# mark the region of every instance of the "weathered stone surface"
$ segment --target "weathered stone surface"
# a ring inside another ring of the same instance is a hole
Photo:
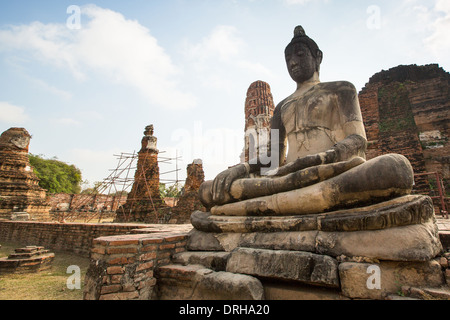
[[[208,232],[227,233],[274,232],[305,231],[317,230],[326,231],[352,231],[375,230],[407,225],[424,223],[434,218],[434,212],[432,200],[428,196],[414,195],[409,195],[366,207],[341,210],[318,215],[275,217],[268,216],[262,217],[215,216],[205,212],[194,212],[191,216],[191,222],[197,230]]]
[[[190,237],[187,246],[188,250],[195,251],[225,251],[229,252],[238,247],[246,247],[276,250],[290,250],[315,252],[315,245],[318,231],[290,232],[285,232],[265,233],[261,232],[255,233],[212,233],[202,232],[194,229],[190,233]]]
[[[323,255],[317,255],[305,252],[276,250],[269,250],[245,248],[236,248],[232,253],[227,265],[227,272],[240,273],[261,277],[285,280],[297,281],[320,286],[333,287],[339,287],[338,270],[338,262],[333,258]]]
[[[187,246],[188,250],[195,251],[225,251],[223,247],[217,239],[216,240],[215,234],[202,232],[194,229],[189,232],[189,237],[187,242]]]
[[[230,193],[233,199],[240,200],[249,199],[266,196],[271,194],[291,191],[297,189],[306,187],[334,177],[359,165],[366,161],[360,157],[356,157],[349,160],[336,163],[314,166],[279,177],[261,178],[250,178],[235,180],[231,186]],[[207,199],[211,197],[210,192],[212,181],[207,181],[200,191],[201,191],[203,199]]]
[[[385,299],[387,296],[401,292],[402,286],[422,286],[439,287],[445,283],[441,269],[439,265],[436,261],[419,262],[395,262],[381,261],[380,263],[374,264],[366,263],[346,262],[339,264],[339,274],[342,292],[346,296],[351,298],[372,299]]]
[[[266,300],[283,300],[308,301],[321,300],[319,301],[328,300],[348,300],[350,299],[342,295],[339,289],[320,287],[290,282],[288,283],[262,280]]]
[[[263,286],[259,280],[251,276],[226,272],[216,272],[199,265],[190,265],[186,266],[176,265],[170,265],[158,268],[155,275],[158,280],[158,288],[160,300],[262,300],[264,296]]]
[[[303,215],[321,213],[339,208],[360,206],[380,202],[400,196],[408,195],[411,191],[414,180],[412,167],[409,162],[404,156],[396,154],[388,154],[371,160],[364,163],[331,179],[300,189],[228,204],[211,208],[211,213],[215,215],[246,216],[274,216]],[[381,172],[390,172],[389,176],[380,177]]]
[[[175,264],[187,265],[191,264],[193,265],[197,264],[216,271],[225,271],[227,262],[230,255],[230,252],[184,252],[176,254],[172,257],[172,262]]]
[[[316,241],[318,253],[334,256],[344,255],[348,257],[359,256],[383,260],[404,261],[425,261],[435,258],[442,250],[442,246],[439,240],[436,224],[432,222],[428,223],[387,229],[383,230],[346,232],[319,232]]]
[[[277,250],[287,250],[304,251],[337,257],[341,255],[352,257],[366,257],[375,259],[399,261],[425,261],[436,257],[442,250],[442,246],[439,240],[435,224],[430,223],[371,231],[339,232],[307,231],[300,232],[248,233],[208,233],[195,230],[191,231],[187,247],[190,251],[231,251],[238,247],[246,247]]]

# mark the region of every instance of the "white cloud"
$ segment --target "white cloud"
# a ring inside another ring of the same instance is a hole
[[[82,124],[78,121],[74,119],[70,118],[59,118],[52,121],[56,122],[55,123],[60,125],[67,126],[78,126]]]
[[[109,170],[117,167],[117,158],[113,155],[120,154],[119,150],[116,149],[112,150],[95,150],[84,148],[75,148],[68,151],[68,157],[77,167],[81,169],[83,179],[89,177],[91,184],[95,181],[102,181],[107,178],[113,173]]]
[[[243,40],[239,38],[237,29],[232,26],[225,26],[224,25],[215,27],[209,35],[202,39],[201,43],[195,44],[186,44],[186,54],[191,58],[203,61],[211,58],[218,59],[222,61],[229,61],[233,58],[237,57],[242,51],[244,44]]]
[[[448,52],[450,52],[450,32],[449,34],[450,26],[450,2],[447,0],[438,0],[435,5],[433,12],[435,16],[431,25],[432,33],[429,37],[424,40],[425,44],[430,51],[438,58],[443,59],[448,59]]]
[[[29,118],[29,116],[25,113],[25,109],[22,107],[16,106],[11,104],[7,102],[0,101],[0,122],[4,122],[5,123],[14,125],[15,124],[22,124],[26,122]]]
[[[92,5],[82,7],[83,18],[80,30],[71,30],[64,24],[44,24],[40,22],[34,22],[27,25],[13,26],[6,30],[0,30],[0,43],[4,50],[25,50],[41,62],[67,69],[79,80],[88,79],[88,73],[93,71],[106,77],[110,80],[123,85],[134,87],[152,103],[165,107],[175,109],[192,107],[196,103],[194,97],[177,89],[176,77],[181,72],[172,62],[169,56],[159,44],[156,38],[151,35],[149,30],[135,21],[126,19],[122,14]]]
[[[327,3],[330,1],[328,0],[283,0],[284,3],[288,5],[305,5],[312,2],[323,2]]]
[[[314,1],[312,0],[285,0],[285,3],[289,5],[295,5],[300,4],[298,5],[303,5],[309,2]]]
[[[198,75],[202,80],[204,86],[228,90],[232,87],[235,80],[229,77],[230,70],[235,70],[232,75],[235,76],[238,71],[250,72],[262,76],[266,76],[271,74],[270,70],[259,63],[245,57],[248,52],[248,48],[239,33],[238,29],[233,26],[221,25],[215,27],[210,33],[197,43],[192,43],[185,40],[184,47],[184,53],[190,64],[194,66]]]

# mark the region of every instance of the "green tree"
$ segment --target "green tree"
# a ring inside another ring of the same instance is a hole
[[[80,169],[73,165],[70,165],[59,160],[55,157],[51,159],[44,159],[42,155],[37,155],[29,154],[30,163],[33,168],[35,173],[40,180],[39,185],[50,193],[63,193],[76,194],[80,193],[81,189],[82,177]]]
[[[181,194],[181,191],[178,185],[179,184],[176,184],[169,186],[163,183],[160,183],[159,189],[161,198],[170,197],[174,197],[178,198]]]

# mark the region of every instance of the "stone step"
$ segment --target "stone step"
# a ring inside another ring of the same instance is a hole
[[[24,253],[14,253],[9,255],[8,258],[9,259],[28,259],[30,258],[39,256],[44,255],[50,252],[49,250],[41,250],[37,251]]]
[[[15,249],[15,252],[18,253],[28,253],[37,251],[45,249],[43,248],[45,247],[37,246],[27,246],[23,248],[19,248]]]
[[[260,281],[254,277],[226,272],[216,272],[201,265],[188,265],[186,266],[174,264],[160,267],[155,270],[155,276],[158,281],[158,294],[160,300],[172,300],[176,299],[185,300],[262,300],[264,297],[264,290]]]
[[[402,286],[402,291],[403,295],[421,300],[450,300],[450,286],[445,286],[437,288],[419,288],[406,286]]]
[[[201,265],[207,268],[211,269],[215,271],[225,271],[228,260],[231,254],[228,252],[202,252],[189,251],[176,254],[172,257],[172,262],[175,264],[188,265],[192,264]]]
[[[246,274],[254,276],[272,279],[294,281],[307,284],[332,288],[339,288],[340,285],[339,280],[338,261],[330,256],[314,254],[308,252],[243,248],[237,248],[232,252],[227,264],[227,271],[229,272]]]

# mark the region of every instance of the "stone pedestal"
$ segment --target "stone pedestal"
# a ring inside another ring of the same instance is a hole
[[[203,212],[192,213],[191,220],[194,228],[190,233],[186,252],[175,255],[172,260],[175,265],[184,266],[200,265],[212,271],[246,275],[258,280],[264,289],[264,299],[284,299],[289,295],[298,300],[323,299],[386,299],[401,292],[402,287],[445,287],[445,277],[437,258],[442,252],[431,199],[426,196],[408,195],[377,204],[359,208],[340,210],[321,214],[280,217],[258,216],[216,216]],[[176,286],[175,276],[170,285],[172,289]],[[163,290],[167,284],[161,282]]]

